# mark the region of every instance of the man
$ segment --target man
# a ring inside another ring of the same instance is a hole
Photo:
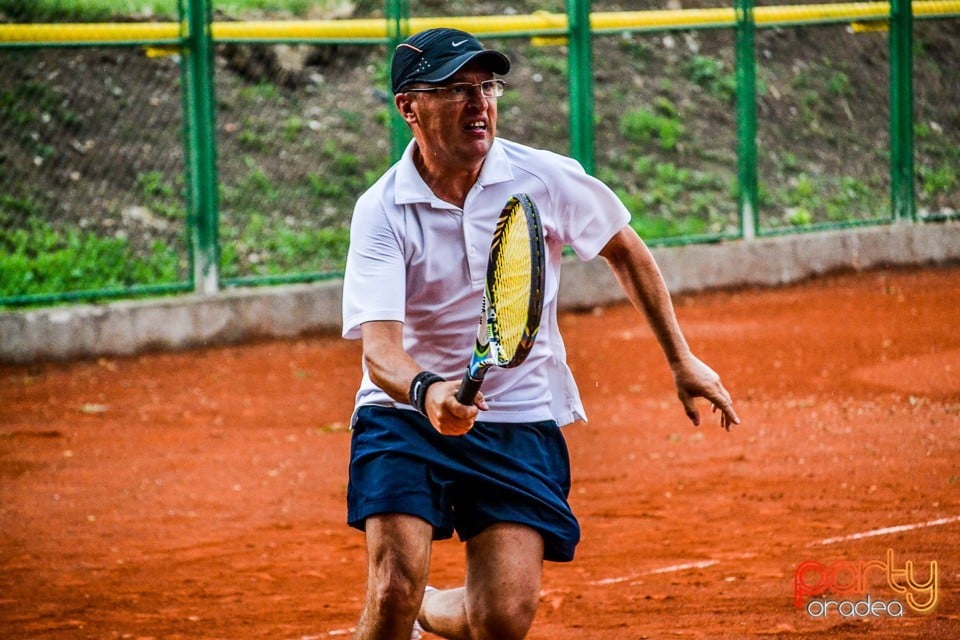
[[[690,352],[679,327],[662,276],[643,242],[628,225],[629,214],[611,191],[568,158],[496,138],[497,104],[511,62],[464,31],[442,28],[416,34],[397,47],[391,69],[396,108],[410,127],[414,138],[401,160],[358,200],[354,214],[344,287],[343,336],[362,339],[364,373],[354,413],[348,496],[348,523],[366,532],[368,559],[367,595],[355,638],[385,640],[418,637],[421,628],[445,638],[512,640],[526,637],[538,605],[543,560],[570,561],[579,538],[579,527],[567,502],[570,478],[567,450],[559,426],[585,417],[556,323],[561,251],[567,244],[585,261],[600,255],[608,262],[631,302],[646,316],[671,366],[680,400],[694,425],[700,420],[693,398],[705,397],[719,413],[724,429],[740,421],[717,375]],[[537,341],[523,366],[490,371],[473,406],[462,405],[454,398],[475,338],[489,244],[499,211],[513,193],[528,193],[538,205],[545,231],[547,266],[543,320]],[[451,537],[454,530],[465,543],[466,585],[443,591],[426,587],[432,540]]]

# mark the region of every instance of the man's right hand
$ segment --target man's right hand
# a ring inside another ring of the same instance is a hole
[[[456,399],[456,394],[461,383],[454,381],[431,384],[427,391],[425,406],[427,415],[431,423],[438,432],[447,436],[462,436],[471,430],[481,410],[487,410],[488,408],[482,393],[478,393],[474,405],[464,405]]]

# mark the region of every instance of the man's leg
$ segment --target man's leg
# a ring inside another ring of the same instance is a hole
[[[466,543],[467,567],[466,583],[464,587],[448,590],[428,592],[422,604],[418,618],[424,629],[450,640],[520,640],[526,637],[534,618],[539,601],[543,558],[543,541],[539,533],[525,525],[501,523],[489,527]]]
[[[418,517],[399,514],[388,514],[369,517],[365,524],[368,559],[368,579],[365,603],[354,638],[358,640],[410,640],[411,632],[423,595],[429,571],[431,546],[433,530],[431,525]]]

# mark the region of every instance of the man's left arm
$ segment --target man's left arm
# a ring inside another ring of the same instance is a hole
[[[729,394],[723,386],[717,373],[695,356],[691,351],[677,321],[672,301],[660,270],[647,246],[628,224],[615,234],[599,253],[610,267],[629,300],[647,319],[666,357],[673,374],[678,395],[688,416],[695,425],[700,426],[700,416],[693,400],[697,397],[706,398],[721,415],[721,426],[727,430],[740,422]]]

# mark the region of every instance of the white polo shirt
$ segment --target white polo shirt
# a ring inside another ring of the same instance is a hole
[[[365,322],[383,320],[403,322],[403,347],[420,366],[453,381],[461,379],[470,360],[479,321],[490,242],[499,213],[512,194],[528,193],[539,209],[544,229],[547,258],[544,309],[537,341],[524,363],[513,369],[488,369],[482,390],[490,408],[480,416],[481,421],[522,422],[554,419],[561,425],[586,417],[574,379],[565,361],[566,351],[557,325],[557,307],[562,250],[568,244],[582,260],[594,259],[613,235],[629,222],[629,213],[609,187],[589,175],[572,159],[498,138],[490,149],[478,178],[461,209],[436,197],[421,177],[412,162],[415,141],[408,146],[402,158],[359,198],[353,215],[343,291],[343,337],[360,339],[360,326]],[[372,382],[365,367],[355,406],[375,405],[411,408],[392,399]]]

